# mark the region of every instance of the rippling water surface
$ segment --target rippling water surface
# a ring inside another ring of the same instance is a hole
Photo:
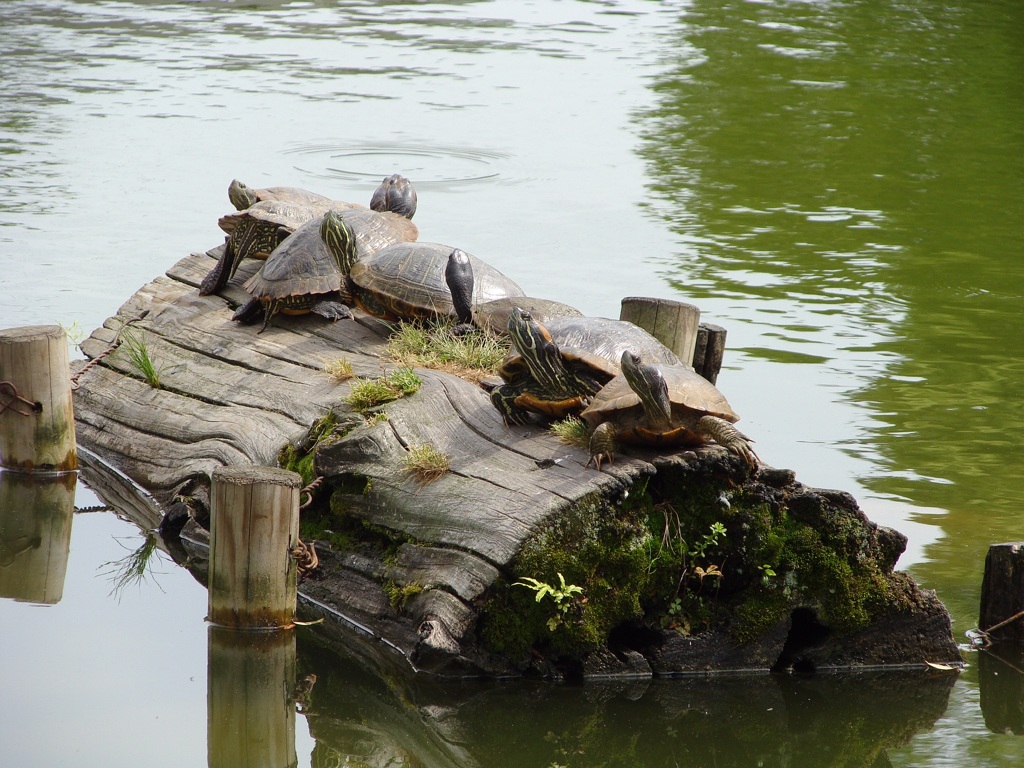
[[[975,624],[984,555],[989,543],[1022,539],[1024,385],[1024,7],[1013,0],[943,3],[737,1],[363,2],[6,0],[0,14],[0,328],[57,322],[89,333],[139,288],[189,252],[215,246],[231,178],[257,185],[290,184],[364,202],[383,175],[401,170],[419,189],[422,238],[457,245],[497,265],[532,293],[568,301],[590,314],[616,316],[623,295],[652,295],[692,301],[729,332],[726,366],[719,381],[768,464],[794,468],[804,483],[853,491],[870,517],[911,537],[902,565],[947,603],[958,635]],[[888,680],[880,691],[855,683],[772,683],[746,698],[723,686],[655,685],[646,690],[395,691],[354,661],[300,642],[298,667],[317,672],[329,709],[300,717],[299,765],[325,765],[342,755],[366,765],[865,765],[1019,765],[1024,748],[984,706],[993,662],[976,659],[949,692]],[[111,597],[101,566],[144,541],[134,529],[104,515],[76,516],[65,597],[47,608],[0,600],[0,753],[24,765],[201,764],[206,737],[205,592],[178,569]],[[378,704],[361,708],[343,695],[347,684]],[[895,703],[872,720],[877,700]],[[79,487],[79,506],[96,502]]]

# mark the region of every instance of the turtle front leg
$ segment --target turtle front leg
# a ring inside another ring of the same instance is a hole
[[[700,433],[708,436],[731,452],[739,456],[751,467],[756,467],[760,461],[750,444],[751,440],[738,430],[730,423],[718,417],[707,415],[698,420],[697,429]]]
[[[231,237],[226,237],[223,253],[217,263],[202,280],[198,292],[201,297],[215,293],[225,286],[237,265],[235,261],[235,251]]]
[[[524,425],[530,423],[530,412],[517,405],[516,400],[519,393],[505,384],[494,388],[490,395],[492,403],[501,415],[506,426],[513,424]]]

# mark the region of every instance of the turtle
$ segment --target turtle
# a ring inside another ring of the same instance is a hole
[[[265,316],[264,329],[275,313],[298,314],[313,312],[332,320],[349,318],[352,314],[342,301],[348,298],[347,283],[349,269],[356,260],[368,257],[392,243],[415,240],[419,231],[412,221],[394,213],[352,209],[340,211],[330,210],[322,216],[301,226],[274,249],[261,269],[243,285],[253,297],[235,312],[232,319],[245,323],[255,322],[262,310]]]
[[[651,359],[674,365],[683,365],[678,357],[653,336],[632,323],[604,318],[565,316],[553,318],[543,325],[521,308],[514,308],[509,315],[508,330],[514,347],[497,372],[505,382],[492,389],[491,399],[506,423],[528,423],[531,412],[557,418],[580,413],[599,390],[620,373],[619,362],[624,349],[638,349]]]
[[[487,263],[463,250],[439,243],[404,242],[391,245],[366,258],[361,258],[353,264],[349,272],[349,289],[354,303],[370,314],[390,320],[432,320],[453,315],[462,323],[473,316],[466,308],[475,299],[483,302],[523,295],[523,291],[515,282]]]
[[[365,206],[355,203],[334,200],[312,192],[292,187],[274,187],[255,191],[235,179],[229,187],[229,197],[236,207],[243,206],[238,212],[221,217],[217,223],[227,234],[223,253],[217,263],[200,284],[199,295],[208,295],[221,289],[234,274],[243,259],[249,257],[265,259],[270,252],[302,224],[320,217],[329,210],[366,210]],[[383,179],[371,198],[371,209],[380,212],[389,211],[410,219],[415,214],[417,199],[415,190],[409,180],[398,173]]]
[[[235,178],[230,184],[228,190],[228,198],[237,211],[243,211],[259,202],[277,201],[286,200],[302,204],[330,200],[326,196],[296,187],[279,186],[267,188],[252,188]]]
[[[712,440],[743,459],[748,465],[756,466],[758,459],[750,444],[750,440],[732,425],[740,419],[719,389],[689,366],[647,362],[634,350],[623,350],[620,362],[621,372],[595,395],[580,417],[595,428],[590,440],[591,460],[599,471],[603,459],[613,461],[615,443],[671,447],[687,445],[701,445]]]

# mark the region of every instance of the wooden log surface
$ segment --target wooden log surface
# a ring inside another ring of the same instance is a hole
[[[200,298],[196,289],[219,255],[220,249],[191,254],[142,288],[80,346],[89,359],[108,351],[127,321],[144,342],[160,372],[161,389],[143,382],[124,354],[116,350],[81,375],[74,395],[78,433],[95,486],[119,488],[127,481],[139,485],[166,507],[183,488],[208,483],[218,467],[249,464],[275,466],[282,446],[303,440],[311,424],[333,410],[341,409],[353,382],[338,382],[322,370],[325,363],[345,357],[357,377],[372,378],[396,366],[386,356],[388,325],[355,309],[355,319],[330,323],[317,316],[278,316],[266,331],[231,321],[232,311],[249,297],[240,287],[260,262],[246,261],[222,293]],[[653,463],[623,455],[604,473],[587,467],[588,452],[561,443],[541,425],[507,427],[480,386],[438,371],[416,369],[424,384],[415,395],[387,405],[388,421],[358,427],[323,457],[322,474],[361,476],[373,483],[372,495],[352,494],[347,513],[419,542],[388,567],[347,552],[338,554],[339,573],[331,580],[310,581],[300,586],[300,597],[331,610],[410,653],[419,618],[400,617],[379,589],[386,580],[427,586],[409,605],[423,619],[443,613],[448,621],[461,621],[471,614],[469,606],[519,550],[524,540],[552,514],[592,494],[614,496],[623,492],[636,478],[656,472]],[[430,443],[449,456],[452,471],[427,486],[398,467],[410,447]]]

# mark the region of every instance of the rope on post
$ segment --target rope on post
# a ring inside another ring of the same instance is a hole
[[[7,381],[0,381],[0,396],[11,398],[6,403],[0,404],[0,415],[9,410],[24,416],[31,416],[42,412],[42,403],[31,401],[21,396],[13,382]],[[17,405],[24,405],[28,410],[19,410]]]

